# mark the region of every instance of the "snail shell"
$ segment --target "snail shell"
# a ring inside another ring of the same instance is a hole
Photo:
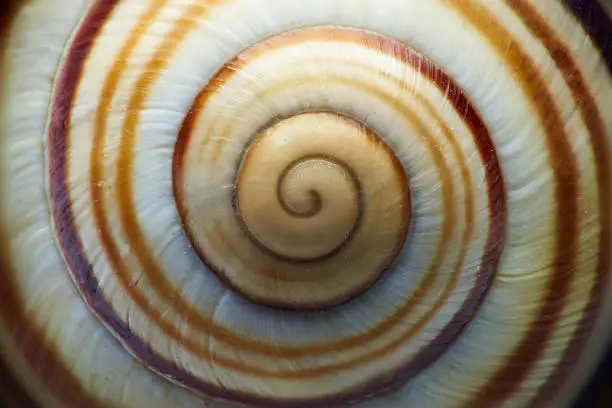
[[[8,393],[14,406],[63,407],[345,407],[533,407],[570,406],[596,367],[610,336],[610,143],[612,139],[611,22],[604,5],[594,1],[376,0],[38,0],[4,5],[0,110],[0,242],[1,246],[0,347]]]

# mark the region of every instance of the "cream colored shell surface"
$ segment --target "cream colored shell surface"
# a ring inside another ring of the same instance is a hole
[[[0,362],[8,400],[16,407],[360,407],[569,407],[592,375],[612,335],[610,272],[612,101],[612,51],[604,39],[612,33],[607,2],[527,0],[32,0],[8,4],[0,16]]]

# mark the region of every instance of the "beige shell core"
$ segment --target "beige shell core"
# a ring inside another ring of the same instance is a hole
[[[197,222],[200,210],[194,209],[187,221],[194,220],[193,230],[202,231],[202,241],[197,242],[208,264],[213,266],[217,274],[242,296],[269,306],[293,309],[321,309],[344,303],[371,287],[396,258],[405,243],[410,217],[410,195],[405,170],[388,146],[361,123],[344,115],[324,112],[307,112],[280,120],[260,132],[245,150],[237,173],[233,203],[235,210],[236,226],[214,231]],[[186,209],[198,198],[198,184],[188,184],[185,193]],[[211,213],[200,207],[203,214]]]

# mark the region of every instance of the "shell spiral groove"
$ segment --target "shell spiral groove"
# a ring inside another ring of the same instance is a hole
[[[612,20],[597,1],[468,0],[35,0],[0,13],[0,274],[0,376],[14,383],[10,396],[19,407],[315,407],[513,407],[570,406],[587,381],[612,334],[610,268],[612,116],[605,113],[612,104]]]

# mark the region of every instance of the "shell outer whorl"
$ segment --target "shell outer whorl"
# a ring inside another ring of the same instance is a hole
[[[435,0],[427,3],[361,0],[348,10],[344,0],[280,3],[273,0],[148,1],[84,0],[73,11],[39,0],[28,7],[18,7],[5,37],[0,85],[0,151],[11,152],[0,158],[0,270],[3,276],[0,305],[0,356],[24,390],[12,396],[34,406],[131,406],[181,403],[188,407],[234,403],[257,407],[467,406],[571,404],[612,329],[604,320],[610,306],[610,157],[612,122],[603,111],[612,104],[611,21],[597,2],[508,0],[502,2]],[[133,383],[133,395],[121,397],[121,377]],[[444,28],[433,36],[427,21],[434,17]],[[146,382],[157,391],[158,401],[140,391]],[[95,377],[108,379],[106,397]],[[11,100],[22,101],[23,109],[7,108]],[[52,45],[37,52],[35,45],[42,40]],[[105,345],[104,351],[89,353],[94,344]],[[58,24],[39,24],[47,16]]]
[[[442,91],[446,91],[450,102],[461,115],[467,126],[471,129],[476,146],[487,166],[487,178],[489,202],[490,231],[484,251],[483,262],[473,289],[469,294],[463,306],[446,326],[442,327],[439,335],[422,350],[417,357],[411,360],[402,367],[398,367],[392,375],[380,375],[376,378],[330,397],[313,398],[275,401],[275,399],[243,394],[237,391],[230,392],[210,385],[191,375],[149,349],[146,344],[132,335],[130,330],[112,313],[106,316],[107,310],[112,309],[103,296],[103,291],[94,287],[81,285],[81,290],[88,292],[85,297],[93,297],[92,301],[99,306],[105,303],[109,306],[92,308],[108,326],[111,321],[118,326],[113,327],[114,334],[127,344],[132,352],[154,370],[190,388],[212,396],[239,402],[269,406],[309,406],[313,404],[342,404],[356,399],[358,395],[370,395],[385,389],[397,387],[435,361],[450,342],[460,332],[479,303],[487,288],[502,247],[500,243],[503,232],[503,222],[505,218],[503,184],[498,182],[501,178],[501,171],[485,126],[457,85],[453,81],[420,55],[396,44],[393,40],[364,32],[331,28],[316,29],[306,30],[303,35],[308,36],[313,33],[313,39],[317,41],[324,39],[326,30],[333,30],[333,38],[349,41],[365,41],[380,50],[385,48],[394,57],[417,68],[420,74],[425,75]],[[211,325],[200,318],[204,325],[214,335],[230,344],[239,344],[243,348],[252,348],[266,353],[277,353],[281,346],[277,345],[270,346],[260,343],[248,343],[219,326]],[[324,367],[310,369],[301,374],[292,370],[277,374],[259,369],[245,367],[241,364],[230,359],[225,363],[230,367],[245,369],[254,374],[269,376],[312,376],[308,372],[324,374],[328,369]],[[77,281],[96,282],[89,267],[80,267],[75,263],[70,269]],[[373,352],[367,357],[334,365],[338,368],[350,367],[361,360],[367,361],[378,356],[383,356],[394,349],[388,346]],[[387,320],[369,331],[369,337],[378,336],[392,328]],[[61,161],[62,155],[51,152],[52,161],[52,168],[61,168],[66,165]],[[409,300],[395,314],[399,316],[405,315],[413,306],[415,300]],[[185,345],[200,353],[206,352],[184,337],[177,337]],[[283,353],[305,354],[306,349],[288,347]],[[56,206],[56,218],[65,219],[66,213],[63,206]],[[423,325],[440,306],[436,306],[432,311],[418,322],[416,327]],[[55,137],[63,137],[64,133],[50,133],[51,145],[59,147],[63,144],[53,142]],[[60,241],[71,242],[77,237],[60,236]],[[161,325],[165,335],[172,335],[172,330]],[[345,341],[339,342],[349,344],[355,339],[364,340],[360,337],[349,338]],[[155,269],[155,264],[146,260],[147,269]],[[416,291],[415,296],[421,296],[427,285]],[[115,248],[115,256],[116,268],[121,264]],[[401,345],[401,339],[391,343],[395,349]],[[152,310],[140,299],[139,306]],[[53,196],[64,197],[64,193],[51,192]],[[94,203],[100,205],[102,196],[98,196]],[[71,230],[75,227],[62,228],[63,232]],[[86,262],[84,253],[77,256]],[[411,330],[405,336],[413,336],[415,332]],[[320,352],[333,349],[324,346]],[[216,364],[222,364],[222,359],[216,358]],[[135,233],[132,229],[137,226],[133,223],[129,233]],[[133,294],[135,300],[139,299],[141,295]],[[284,43],[282,34],[278,41]],[[150,82],[152,78],[146,77],[146,83]],[[66,112],[60,105],[59,112]],[[131,101],[137,101],[138,97],[134,96]],[[310,346],[311,353],[317,349]],[[104,245],[112,245],[109,241]],[[124,333],[130,333],[128,338]],[[156,291],[161,294],[159,287]],[[154,59],[156,66],[158,60]]]

